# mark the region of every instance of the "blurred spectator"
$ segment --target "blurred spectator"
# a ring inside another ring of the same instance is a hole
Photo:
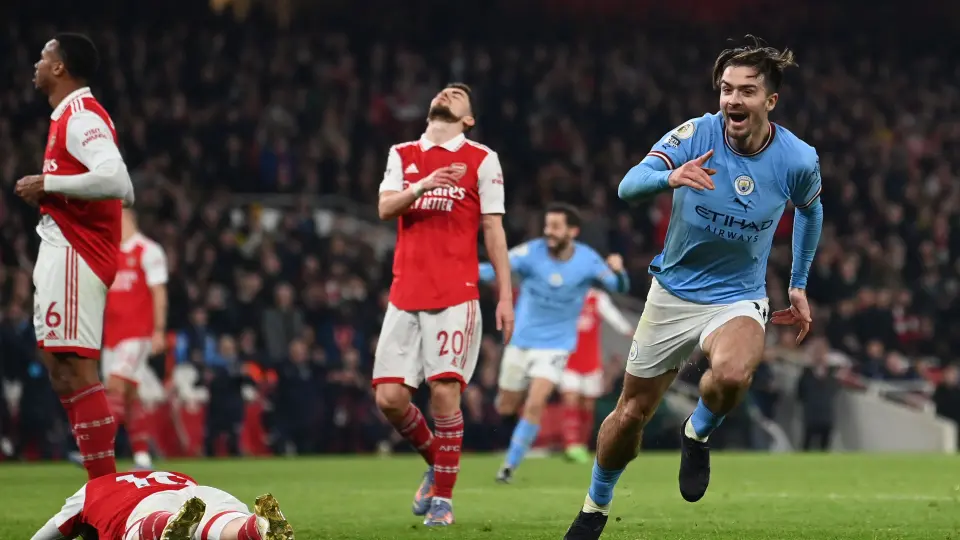
[[[956,365],[951,365],[944,369],[942,373],[942,380],[937,386],[933,396],[937,414],[960,424],[960,368]],[[958,445],[960,445],[960,430],[958,430]]]
[[[803,451],[817,450],[824,451],[829,449],[835,418],[836,398],[840,390],[840,383],[836,377],[836,369],[830,365],[828,356],[829,348],[827,340],[815,337],[809,348],[809,364],[804,368],[798,383],[797,396],[802,405],[804,429],[803,440]]]
[[[317,421],[318,416],[321,412],[321,397],[324,391],[325,381],[325,365],[310,361],[308,347],[300,338],[290,341],[288,359],[278,367],[278,391],[274,398],[278,436],[277,441],[277,451],[290,455],[303,454],[315,451],[316,433],[324,433]]]
[[[221,438],[225,438],[227,451],[230,456],[239,456],[241,452],[239,439],[244,419],[244,386],[253,386],[253,381],[245,374],[239,358],[235,340],[231,336],[225,335],[220,338],[217,353],[207,359],[205,379],[209,394],[206,419],[205,452],[207,456],[217,455],[217,445]]]
[[[501,15],[518,4],[493,0],[472,30],[440,31],[412,40],[409,27],[392,23],[410,15],[404,3],[375,1],[376,9],[338,11],[340,3],[309,3],[316,16],[297,17],[282,31],[255,9],[247,19],[205,13],[205,3],[144,0],[133,7],[97,6],[52,0],[41,15],[18,9],[7,17],[0,41],[0,72],[9,83],[0,96],[0,303],[8,321],[32,312],[30,273],[37,249],[36,210],[11,194],[15,180],[40,168],[50,106],[31,86],[34,57],[55,22],[88,29],[103,55],[103,69],[92,89],[112,113],[135,186],[142,229],[164,246],[170,267],[168,328],[176,333],[175,362],[217,374],[216,382],[233,380],[217,349],[224,335],[240,342],[239,360],[284,372],[293,340],[304,340],[321,404],[316,448],[337,446],[323,426],[344,426],[344,417],[367,423],[368,432],[348,434],[345,447],[375,439],[379,416],[369,411],[365,383],[389,285],[392,233],[375,219],[374,204],[389,145],[419,137],[428,98],[447,80],[464,80],[474,86],[480,117],[471,137],[499,151],[509,201],[505,223],[511,245],[539,233],[542,207],[555,199],[577,203],[590,218],[581,238],[599,249],[623,253],[636,296],[643,296],[650,281],[645,268],[663,242],[671,209],[669,194],[631,207],[615,197],[620,179],[668,129],[717,106],[717,97],[704,74],[732,32],[726,24],[702,24],[684,35],[657,25],[636,26],[625,12],[598,24],[583,16],[559,40],[552,22],[529,27],[528,17]],[[830,347],[854,358],[857,372],[872,379],[915,377],[921,355],[949,365],[960,345],[960,219],[960,93],[960,75],[944,52],[918,38],[941,35],[924,22],[923,32],[911,31],[904,12],[892,32],[861,31],[829,16],[833,10],[811,10],[810,20],[763,21],[770,35],[796,51],[801,68],[789,73],[773,119],[818,148],[824,180],[825,229],[808,288]],[[767,291],[773,305],[782,308],[791,265],[789,208],[770,256]],[[1,350],[4,376],[31,383],[32,329]],[[452,28],[441,22],[467,8],[454,6],[446,10],[421,10],[410,24],[418,28]],[[467,398],[466,411],[478,420],[492,399],[484,382]],[[285,389],[264,382],[257,388],[279,404]],[[490,345],[476,371],[482,379],[486,362],[496,363],[500,352]],[[482,290],[485,330],[492,333],[489,292]],[[541,20],[554,22],[553,2],[539,7]],[[765,375],[761,367],[754,395],[762,405]],[[873,8],[859,15],[861,24],[887,11]],[[803,354],[790,347],[773,362]],[[736,13],[736,1],[721,12]],[[498,33],[485,32],[496,19]]]
[[[263,315],[262,330],[266,345],[267,358],[273,363],[279,362],[285,355],[291,342],[302,333],[304,318],[300,309],[294,306],[294,292],[292,286],[286,283],[276,285],[273,307],[266,310]]]
[[[774,352],[768,348],[765,352],[762,360],[755,371],[750,389],[752,401],[757,407],[761,414],[765,417],[772,420],[775,415],[776,406],[780,396],[780,391],[776,383],[776,377],[773,369],[770,364],[774,359]]]

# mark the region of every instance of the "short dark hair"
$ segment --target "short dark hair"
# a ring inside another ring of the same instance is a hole
[[[561,202],[555,202],[547,206],[545,213],[549,214],[553,213],[564,214],[567,226],[580,228],[581,224],[581,216],[579,210],[574,206],[570,204]]]
[[[100,63],[99,52],[90,38],[82,34],[76,33],[60,33],[55,36],[58,46],[58,51],[68,73],[74,78],[85,82],[91,80],[98,68]]]
[[[749,43],[743,46],[727,49],[721,52],[714,65],[713,72],[713,81],[714,89],[719,89],[723,73],[727,67],[736,66],[753,67],[763,79],[764,84],[769,93],[779,92],[783,79],[783,72],[787,67],[797,66],[793,52],[787,48],[782,51],[775,48],[767,46],[763,40],[755,36],[749,34],[744,37]]]

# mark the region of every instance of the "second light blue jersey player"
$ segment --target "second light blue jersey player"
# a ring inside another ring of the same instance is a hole
[[[629,284],[626,274],[613,272],[605,260],[593,248],[578,242],[572,242],[572,254],[568,260],[557,259],[544,238],[538,238],[515,247],[509,253],[512,272],[520,278],[518,298],[516,309],[516,325],[510,345],[522,349],[558,350],[571,352],[576,348],[577,324],[588,290],[598,284],[613,292],[626,292]],[[492,281],[495,276],[490,263],[482,263],[480,267],[480,281]]]
[[[611,255],[606,261],[590,247],[574,240],[579,232],[580,218],[575,208],[559,203],[548,208],[545,214],[544,237],[530,241],[510,251],[511,270],[521,279],[514,334],[502,357],[498,385],[497,407],[501,415],[514,416],[523,404],[524,414],[514,431],[505,461],[497,475],[497,481],[508,482],[538,433],[542,411],[561,378],[569,356],[576,346],[578,321],[587,294],[591,287],[599,285],[613,292],[626,292],[630,286],[619,255]],[[480,268],[480,280],[488,281],[494,278],[492,267],[483,263]]]
[[[682,299],[702,304],[730,303],[742,300],[758,300],[766,297],[766,269],[775,231],[788,202],[803,210],[816,201],[821,191],[819,161],[815,150],[786,129],[771,122],[767,143],[751,155],[742,154],[726,143],[723,114],[715,113],[688,121],[666,135],[654,146],[639,166],[630,171],[620,187],[621,197],[651,187],[649,176],[665,188],[669,174],[676,167],[714,150],[706,166],[716,171],[713,190],[680,189],[674,192],[671,215],[664,250],[651,262],[650,271],[662,287]],[[806,259],[808,269],[812,253]]]

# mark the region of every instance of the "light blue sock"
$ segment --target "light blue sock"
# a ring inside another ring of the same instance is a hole
[[[530,423],[526,419],[521,419],[516,426],[513,432],[509,448],[506,457],[506,465],[513,470],[517,468],[536,439],[540,426]]]
[[[725,416],[721,415],[717,415],[710,411],[701,398],[699,399],[696,407],[690,418],[690,423],[698,437],[708,437],[722,422]]]
[[[606,506],[612,501],[613,495],[613,490],[624,469],[614,470],[605,470],[595,461],[592,471],[592,478],[588,493],[591,500],[599,506]]]

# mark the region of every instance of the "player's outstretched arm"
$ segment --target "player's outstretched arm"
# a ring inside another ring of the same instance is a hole
[[[704,154],[674,169],[670,170],[663,159],[649,156],[630,170],[621,182],[618,188],[618,196],[623,200],[627,201],[643,199],[668,189],[687,187],[698,190],[713,190],[715,187],[710,176],[716,174],[716,170],[704,166],[713,155],[713,150],[709,150]]]
[[[596,281],[603,285],[604,288],[611,292],[624,293],[628,292],[630,287],[630,282],[629,277],[624,267],[622,256],[618,254],[612,254],[607,257],[605,262],[598,257]]]
[[[528,272],[529,268],[528,256],[530,252],[530,243],[524,243],[513,248],[508,251],[509,268],[512,275],[516,275],[522,279]],[[497,274],[493,264],[489,263],[480,263],[479,268],[479,275],[482,282],[487,283],[495,281]]]
[[[56,517],[52,517],[43,527],[34,534],[31,540],[64,540],[68,538],[61,533],[56,524]]]
[[[66,500],[59,512],[54,516],[39,530],[35,533],[31,540],[66,540],[76,538],[80,533],[79,517],[82,511],[84,503],[86,484],[79,490]]]
[[[48,174],[44,176],[43,188],[46,193],[57,193],[78,199],[98,200],[121,199],[128,205],[133,204],[134,194],[131,178],[110,130],[104,120],[92,111],[80,111],[71,116],[67,126],[67,151],[87,168],[89,172],[73,175],[62,175]]]
[[[644,160],[629,170],[620,183],[618,189],[618,197],[625,201],[641,200],[669,189],[668,180],[671,172],[661,160]]]

